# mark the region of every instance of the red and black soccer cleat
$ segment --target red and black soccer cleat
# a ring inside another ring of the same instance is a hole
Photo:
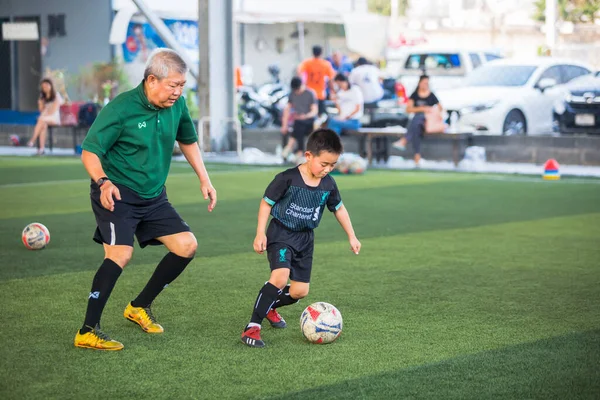
[[[277,309],[272,309],[267,313],[266,318],[269,322],[273,328],[286,328],[286,322],[276,310]]]
[[[244,330],[241,337],[241,341],[248,346],[253,347],[261,348],[265,346],[265,344],[262,340],[260,336],[261,328],[258,326],[253,326]]]

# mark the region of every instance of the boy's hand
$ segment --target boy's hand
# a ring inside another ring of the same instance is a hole
[[[357,256],[359,253],[361,248],[361,244],[359,240],[355,237],[351,238],[350,239],[350,243],[351,249]]]
[[[267,244],[267,238],[265,234],[263,233],[259,233],[255,238],[253,245],[255,251],[259,254],[264,254],[262,253],[266,250]]]

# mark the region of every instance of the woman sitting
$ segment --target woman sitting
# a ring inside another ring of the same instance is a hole
[[[347,77],[344,74],[340,73],[334,77],[334,82],[338,85],[339,89],[336,94],[336,104],[338,111],[338,115],[328,120],[328,128],[335,131],[339,136],[343,130],[356,130],[360,128],[360,119],[363,115],[363,98],[362,93],[358,87],[350,84]]]
[[[46,78],[41,81],[40,88],[40,95],[38,101],[38,108],[41,114],[40,115],[35,126],[33,136],[28,143],[28,147],[33,147],[39,137],[39,148],[37,152],[38,156],[45,153],[46,135],[48,130],[48,126],[55,126],[60,125],[60,107],[63,103],[62,97],[55,90],[51,80]]]
[[[437,98],[430,90],[429,83],[429,77],[425,75],[420,76],[417,88],[410,97],[406,109],[407,113],[413,113],[415,114],[409,124],[406,135],[398,141],[393,143],[393,147],[403,151],[408,141],[411,143],[414,151],[414,161],[416,166],[418,166],[421,158],[420,151],[421,139],[425,133],[443,132],[445,127],[442,118],[442,107]]]

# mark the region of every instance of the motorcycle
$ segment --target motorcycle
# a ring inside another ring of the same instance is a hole
[[[239,118],[243,128],[263,128],[272,123],[272,116],[265,106],[266,104],[266,100],[256,92],[252,87],[243,86],[239,88],[238,87],[237,98]]]
[[[240,120],[244,128],[264,128],[271,124],[281,126],[281,121],[283,110],[287,104],[289,95],[289,91],[288,87],[282,84],[279,78],[279,68],[276,66],[269,66],[269,72],[273,79],[256,90],[249,86],[243,86],[238,89],[238,100]]]

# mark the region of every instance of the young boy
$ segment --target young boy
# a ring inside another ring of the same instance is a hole
[[[342,151],[342,145],[337,134],[330,129],[318,129],[309,136],[305,154],[306,162],[298,166],[279,173],[267,188],[259,208],[257,233],[253,246],[257,254],[262,254],[266,249],[272,275],[259,292],[250,321],[241,336],[242,342],[251,347],[265,347],[260,335],[262,319],[267,318],[273,328],[286,328],[286,323],[276,310],[280,307],[296,303],[308,294],[313,255],[314,239],[313,229],[318,226],[325,206],[332,212],[348,236],[351,249],[358,256],[361,245],[354,232],[348,212],[342,203],[341,198],[334,179],[328,175],[333,169]],[[265,235],[269,213],[273,216]]]

